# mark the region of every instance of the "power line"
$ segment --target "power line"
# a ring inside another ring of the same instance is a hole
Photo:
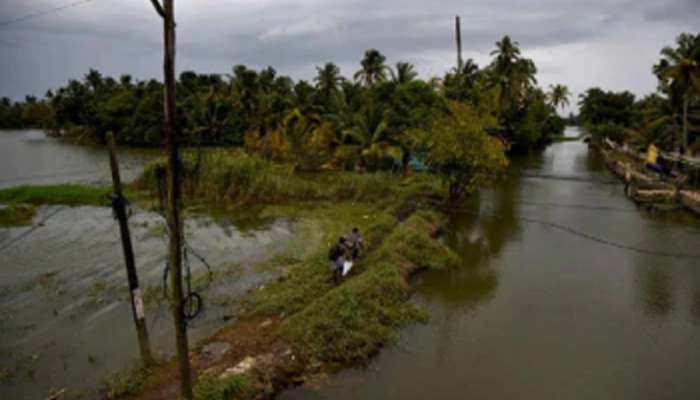
[[[82,0],[45,10],[29,14],[0,22],[0,28],[10,25],[22,22],[40,17],[58,12],[85,4],[90,2],[94,0]]]
[[[599,206],[583,204],[572,204],[549,202],[543,202],[523,201],[519,200],[516,202],[520,205],[531,206],[539,206],[557,208],[582,209],[584,210],[599,211],[622,212],[633,212],[635,213],[639,211],[637,208],[623,207],[603,206]]]
[[[1,253],[13,245],[31,234],[39,228],[43,226],[48,220],[57,214],[61,211],[65,210],[68,207],[57,207],[54,211],[50,213],[40,221],[36,224],[18,236],[8,242],[1,247],[0,248],[0,253]]]
[[[524,222],[538,224],[551,227],[588,240],[612,247],[642,254],[673,258],[700,259],[700,255],[696,254],[667,252],[661,251],[651,250],[619,243],[577,230],[568,226],[540,219],[513,216],[513,218]],[[451,208],[448,210],[477,217],[498,218],[504,218],[496,214],[483,213],[465,208]]]
[[[620,184],[620,181],[616,180],[607,180],[591,178],[583,176],[571,175],[542,174],[534,174],[523,173],[519,174],[512,174],[512,176],[530,179],[560,180],[565,181],[582,182],[587,183],[610,184]]]

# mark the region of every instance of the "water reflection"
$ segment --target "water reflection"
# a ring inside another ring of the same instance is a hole
[[[420,290],[423,295],[431,300],[440,300],[447,306],[451,305],[458,308],[473,307],[490,299],[496,291],[499,279],[498,271],[493,268],[492,259],[499,257],[507,243],[520,239],[521,227],[515,202],[518,196],[520,180],[512,177],[493,188],[477,193],[463,203],[449,210],[450,219],[445,239],[447,244],[461,256],[461,263],[459,267],[446,272],[427,274],[421,285]]]
[[[667,265],[644,261],[638,267],[637,271],[639,283],[639,289],[638,293],[640,300],[642,310],[649,316],[658,317],[664,316],[674,309],[674,300],[673,296],[674,288],[673,276]]]

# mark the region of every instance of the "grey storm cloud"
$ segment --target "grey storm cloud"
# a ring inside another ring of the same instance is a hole
[[[628,89],[641,95],[654,89],[655,83],[650,71],[661,47],[671,44],[678,33],[696,30],[700,14],[697,0],[652,1],[608,0],[575,1],[571,0],[448,0],[436,1],[414,0],[188,0],[176,0],[176,17],[178,24],[178,69],[214,73],[228,73],[234,64],[246,64],[258,68],[270,65],[296,79],[312,79],[316,66],[329,61],[337,62],[346,76],[353,74],[365,49],[376,48],[383,52],[391,63],[402,60],[412,61],[423,76],[441,75],[454,65],[454,15],[461,15],[465,55],[482,64],[487,63],[495,42],[507,33],[521,44],[522,53],[535,60],[540,70],[539,80],[542,86],[557,82],[568,84],[576,94],[594,85],[617,90]],[[161,25],[148,0],[93,0],[76,7],[0,27],[0,95],[20,99],[26,94],[42,95],[47,89],[63,85],[68,79],[81,77],[92,67],[110,75],[131,74],[139,78],[159,77],[161,72]],[[68,4],[70,0],[3,0],[0,10],[0,22]]]

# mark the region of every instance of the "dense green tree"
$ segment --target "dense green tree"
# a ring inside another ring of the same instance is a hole
[[[479,113],[475,108],[466,103],[451,102],[448,108],[448,113],[434,121],[429,131],[423,131],[417,130],[412,132],[418,147],[422,147],[426,155],[426,163],[443,177],[449,185],[448,199],[456,200],[470,190],[481,185],[484,181],[492,178],[505,169],[507,163],[502,142],[487,133],[487,129],[495,125],[497,121],[491,115]]]
[[[330,63],[318,67],[312,84],[280,76],[272,66],[257,70],[241,65],[234,65],[229,75],[182,72],[177,81],[177,121],[187,145],[242,145],[251,151],[304,168],[316,168],[327,161],[351,168],[363,163],[368,168],[388,168],[400,161],[406,165],[413,150],[413,142],[407,132],[416,129],[429,130],[434,120],[448,114],[448,100],[458,100],[467,104],[479,114],[496,118],[500,123],[490,127],[490,132],[518,141],[527,136],[526,146],[545,142],[554,120],[554,108],[542,104],[533,76],[536,70],[531,61],[521,56],[516,42],[505,37],[499,44],[497,56],[488,67],[480,69],[471,59],[441,79],[421,80],[410,63],[398,62],[393,70],[386,65],[386,59],[379,51],[372,49],[366,51],[354,80],[345,80],[336,64]],[[161,145],[162,113],[162,84],[154,80],[142,81],[125,74],[116,79],[90,69],[80,80],[71,80],[64,86],[46,94],[43,99],[29,97],[16,104],[7,99],[0,102],[0,127],[44,127],[75,138],[102,141],[110,130],[120,143],[151,146]],[[498,107],[500,98],[507,107]]]
[[[688,131],[688,120],[689,106],[694,97],[700,94],[700,35],[695,35],[684,33],[679,36],[676,41],[677,47],[664,47],[661,51],[662,58],[652,69],[659,79],[662,90],[668,93],[673,101],[682,103],[682,115],[683,115],[681,144],[683,149],[687,149],[689,144]]]
[[[363,59],[361,62],[361,69],[355,73],[354,77],[356,81],[363,83],[366,86],[370,87],[379,82],[386,81],[388,68],[385,64],[386,57],[374,48],[366,51]]]

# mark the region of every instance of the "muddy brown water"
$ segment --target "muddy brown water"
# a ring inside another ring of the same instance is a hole
[[[431,321],[402,330],[398,343],[386,347],[367,367],[340,372],[318,388],[303,387],[283,393],[280,399],[649,399],[700,399],[700,380],[695,366],[700,358],[700,260],[639,253],[591,240],[540,222],[553,222],[581,233],[618,244],[660,252],[700,254],[700,220],[684,212],[652,214],[637,207],[624,197],[622,184],[608,184],[612,178],[597,155],[580,142],[568,142],[551,145],[544,153],[514,158],[510,171],[516,174],[573,177],[577,180],[512,177],[480,193],[461,207],[469,211],[453,210],[447,241],[464,257],[461,267],[448,273],[428,272],[415,279],[414,299],[428,310]],[[475,217],[474,211],[497,217]],[[568,128],[567,135],[579,135],[575,129]]]
[[[106,375],[132,365],[138,358],[138,348],[130,310],[118,227],[109,208],[46,206],[40,208],[33,222],[34,230],[29,227],[0,228],[0,378],[0,399],[44,399],[52,389],[67,389],[68,398],[97,398],[96,391]],[[269,272],[260,271],[255,265],[277,254],[286,253],[293,244],[293,222],[285,219],[264,219],[252,214],[243,218],[216,212],[216,218],[206,216],[190,217],[185,221],[185,236],[193,249],[206,257],[216,277],[209,283],[205,267],[190,254],[194,289],[202,294],[205,304],[204,313],[189,325],[191,344],[211,335],[235,315],[238,302],[245,291],[272,277]],[[49,138],[37,131],[0,132],[0,170],[2,185],[67,182],[106,183],[110,175],[90,175],[81,172],[108,168],[104,149],[71,145]],[[130,219],[138,272],[147,305],[147,320],[152,346],[159,354],[170,355],[174,347],[171,317],[163,301],[162,284],[166,250],[163,219],[157,214],[135,208]],[[121,149],[126,180],[133,178],[151,155],[140,150]]]

